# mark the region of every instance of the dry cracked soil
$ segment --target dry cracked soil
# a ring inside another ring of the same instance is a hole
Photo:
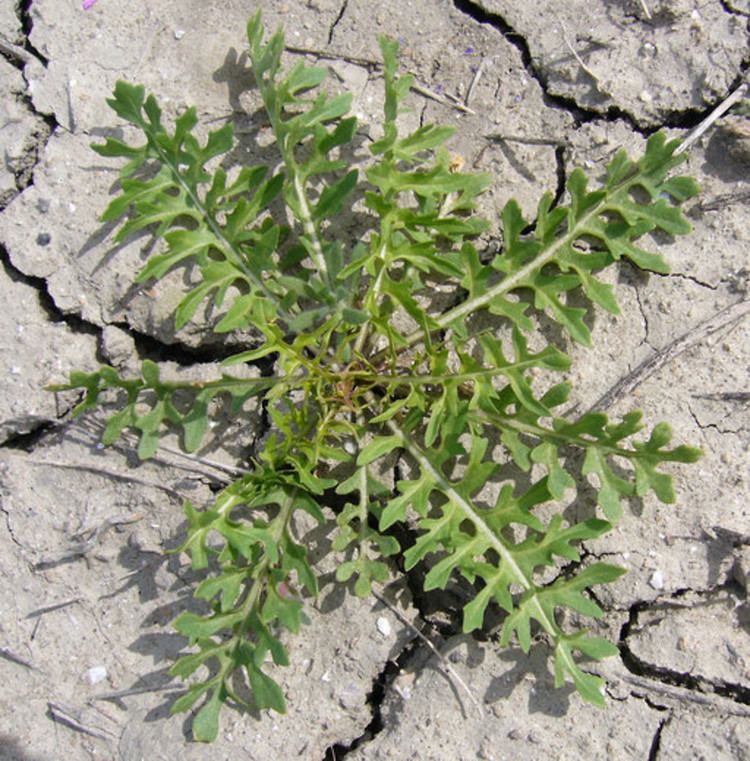
[[[691,148],[686,166],[703,190],[685,207],[695,232],[677,241],[656,241],[673,268],[669,276],[645,275],[623,265],[614,276],[623,314],[596,317],[593,350],[575,350],[577,402],[618,414],[639,406],[651,421],[670,420],[679,439],[702,447],[706,455],[696,466],[674,468],[678,503],[668,507],[648,498],[627,512],[618,530],[586,551],[628,568],[628,575],[599,594],[606,614],[601,628],[619,644],[620,654],[597,668],[608,679],[606,711],[583,704],[569,688],[555,690],[544,643],[501,651],[491,630],[476,638],[460,635],[460,595],[426,596],[412,577],[386,586],[379,599],[364,602],[335,588],[326,561],[321,596],[307,603],[309,624],[290,646],[293,665],[280,676],[290,706],[287,715],[224,713],[219,738],[211,748],[192,743],[184,716],[168,717],[175,687],[166,669],[185,643],[168,625],[189,604],[193,578],[183,558],[163,555],[182,530],[181,500],[205,504],[247,445],[264,434],[262,416],[251,410],[242,425],[228,418],[199,460],[186,460],[174,446],[140,464],[129,440],[103,450],[100,417],[70,420],[75,395],[51,395],[42,387],[104,361],[127,370],[148,356],[174,372],[209,378],[226,352],[196,322],[175,333],[170,315],[184,285],[177,276],[151,288],[131,285],[144,253],[142,241],[114,246],[111,227],[97,221],[116,184],[117,163],[94,155],[89,144],[122,129],[104,101],[119,78],[140,82],[158,95],[169,118],[195,103],[203,128],[232,119],[240,140],[235,159],[246,162],[262,137],[243,51],[245,22],[259,4],[269,26],[286,26],[289,63],[301,57],[327,66],[334,85],[353,92],[364,135],[376,128],[381,99],[377,36],[386,33],[402,42],[401,64],[417,77],[407,120],[456,125],[452,147],[470,167],[493,173],[496,182],[482,203],[491,219],[512,196],[531,214],[542,191],[560,188],[564,175],[578,164],[596,177],[620,145],[635,153],[658,126],[682,138],[743,82],[750,61],[748,0],[268,0],[100,0],[86,13],[78,0],[0,0],[0,379],[0,760],[5,761],[300,759],[307,761],[580,759],[636,759],[654,761],[750,759],[750,317],[749,282],[750,121],[739,112],[719,119]],[[312,547],[324,548],[326,538],[309,534]]]

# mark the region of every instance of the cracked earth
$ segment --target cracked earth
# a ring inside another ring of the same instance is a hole
[[[476,637],[460,635],[461,587],[426,596],[413,577],[387,585],[372,602],[341,594],[331,582],[336,558],[322,560],[322,593],[306,607],[310,623],[289,648],[293,665],[281,675],[288,715],[224,713],[220,737],[209,751],[190,742],[184,717],[168,717],[175,690],[166,669],[184,644],[168,623],[189,604],[193,574],[182,558],[162,552],[178,543],[183,498],[204,504],[268,428],[260,409],[243,422],[219,421],[213,442],[195,459],[181,455],[174,440],[155,459],[139,464],[130,441],[102,450],[100,418],[69,419],[75,396],[45,393],[43,386],[104,361],[126,370],[150,357],[174,374],[214,377],[218,360],[248,340],[220,347],[197,321],[175,333],[170,316],[184,285],[177,274],[152,289],[132,286],[146,239],[115,246],[110,228],[97,222],[117,179],[117,165],[93,154],[88,144],[123,130],[104,102],[118,78],[141,82],[158,95],[168,117],[194,103],[205,129],[230,118],[240,139],[236,160],[251,161],[258,147],[253,95],[242,56],[244,25],[257,3],[240,0],[101,0],[85,14],[78,0],[3,0],[0,4],[0,290],[4,307],[0,330],[0,733],[0,761],[231,759],[330,761],[501,759],[750,759],[750,256],[750,131],[742,114],[721,118],[690,151],[687,166],[703,190],[686,208],[695,232],[679,241],[657,241],[673,269],[669,276],[647,275],[624,265],[614,276],[623,314],[596,317],[593,350],[573,349],[578,408],[602,408],[615,415],[640,407],[650,421],[670,420],[679,440],[703,447],[706,457],[693,467],[674,470],[678,504],[666,507],[649,498],[626,513],[618,530],[584,550],[630,571],[596,597],[607,612],[600,630],[619,644],[620,654],[597,667],[608,682],[608,707],[603,713],[582,703],[568,687],[555,691],[544,643],[499,651],[493,627]],[[456,125],[453,149],[472,167],[497,177],[482,210],[491,220],[512,196],[531,214],[544,190],[562,191],[564,176],[577,164],[596,176],[620,145],[636,154],[656,127],[682,138],[741,83],[750,62],[748,0],[525,0],[263,0],[267,26],[285,25],[290,63],[301,56],[329,67],[332,84],[353,92],[363,131],[376,124],[380,107],[377,34],[389,34],[402,42],[402,65],[418,79],[406,120]],[[327,539],[312,531],[308,541],[323,555]]]

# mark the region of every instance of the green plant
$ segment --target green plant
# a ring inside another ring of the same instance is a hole
[[[599,411],[571,419],[555,412],[568,398],[569,385],[554,379],[571,365],[567,356],[543,337],[537,322],[542,313],[579,344],[590,345],[586,306],[572,306],[571,295],[617,314],[613,290],[596,273],[623,258],[644,269],[666,273],[664,258],[641,248],[636,240],[656,229],[675,236],[690,230],[676,204],[697,192],[692,179],[668,174],[681,160],[661,133],[652,136],[638,162],[617,153],[601,187],[591,191],[579,168],[567,179],[567,204],[554,204],[552,194],[542,196],[532,225],[512,200],[502,211],[503,249],[485,261],[471,241],[488,226],[472,212],[491,177],[461,172],[443,147],[453,129],[429,124],[401,137],[396,119],[413,79],[397,75],[397,44],[383,38],[385,109],[382,137],[371,143],[364,178],[344,160],[356,136],[350,96],[321,93],[324,70],[299,63],[282,73],[283,32],[266,41],[259,14],[248,23],[250,61],[280,156],[279,168],[208,169],[234,147],[230,124],[210,134],[203,145],[193,135],[195,109],[186,110],[168,132],[155,99],[140,86],[119,82],[109,103],[118,115],[144,133],[147,142],[137,147],[112,139],[94,147],[100,155],[124,157],[120,192],[102,215],[108,223],[130,214],[116,236],[120,242],[145,227],[165,243],[138,274],[137,283],[159,279],[176,266],[190,264],[201,277],[176,308],[176,326],[183,327],[207,299],[219,313],[215,333],[252,330],[258,345],[223,362],[226,367],[273,358],[275,374],[247,380],[227,373],[211,383],[163,381],[154,362],[143,362],[141,377],[124,379],[110,366],[90,374],[76,372],[61,389],[86,389],[77,414],[96,406],[104,392],[119,391],[121,408],[109,418],[103,440],[109,445],[128,427],[140,432],[139,456],[152,456],[165,426],[181,428],[185,450],[198,450],[219,399],[229,400],[238,415],[246,399],[258,397],[273,426],[247,473],[223,490],[206,510],[186,503],[187,535],[180,548],[206,576],[194,591],[207,613],[183,612],[173,623],[194,649],[174,663],[172,674],[193,682],[171,710],[185,712],[204,699],[192,722],[197,741],[216,737],[221,703],[246,704],[232,677],[242,673],[256,707],[284,711],[284,698],[267,665],[289,662],[280,633],[300,631],[303,603],[291,585],[317,594],[316,574],[293,531],[293,517],[300,509],[320,522],[335,521],[334,551],[345,554],[335,577],[364,596],[400,562],[405,570],[426,562],[425,591],[444,587],[453,574],[474,585],[475,595],[462,612],[464,631],[478,630],[492,601],[506,612],[499,645],[514,638],[528,652],[534,623],[552,645],[556,683],[570,679],[585,700],[603,705],[603,679],[581,669],[573,652],[598,660],[618,652],[614,645],[576,625],[577,616],[599,617],[602,611],[586,590],[617,579],[624,570],[601,562],[581,562],[578,544],[609,532],[621,516],[621,501],[653,491],[662,502],[675,501],[670,477],[658,468],[665,462],[695,462],[700,452],[682,445],[669,450],[670,428],[662,422],[641,439],[641,414],[633,411],[614,423]],[[563,519],[562,504],[583,480],[596,490],[600,515],[577,522]],[[355,192],[372,227],[353,246],[341,239],[336,222]],[[397,452],[410,476],[390,487],[379,474],[379,461]],[[453,305],[439,314],[432,305],[435,285],[452,286]],[[350,499],[331,519],[324,512],[333,491]],[[403,548],[390,529],[400,521],[416,540]],[[494,315],[493,329],[473,327],[481,311]],[[530,487],[520,487],[512,471],[526,473]]]

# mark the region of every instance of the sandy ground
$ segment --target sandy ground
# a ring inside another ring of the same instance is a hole
[[[674,470],[679,503],[667,507],[649,499],[627,511],[619,530],[586,550],[630,569],[626,577],[600,595],[607,612],[602,628],[620,644],[620,656],[603,663],[610,703],[603,713],[582,703],[568,688],[555,691],[543,642],[526,657],[516,647],[500,652],[490,630],[479,638],[459,637],[458,598],[422,594],[412,578],[382,590],[393,606],[346,596],[331,583],[335,559],[325,560],[322,596],[307,607],[310,624],[290,646],[293,665],[280,676],[290,707],[286,716],[224,712],[220,737],[211,749],[191,743],[185,718],[167,716],[175,691],[166,669],[184,644],[168,623],[190,603],[191,573],[180,558],[161,554],[180,536],[182,498],[204,503],[225,477],[223,470],[167,451],[153,461],[138,464],[129,443],[103,451],[98,418],[69,422],[70,397],[43,392],[43,385],[104,360],[126,369],[148,356],[183,372],[211,374],[220,351],[194,323],[176,335],[169,317],[183,285],[177,276],[153,289],[132,287],[132,277],[145,255],[141,241],[117,247],[97,219],[115,185],[117,164],[95,156],[88,144],[122,127],[103,101],[119,77],[143,83],[159,96],[168,117],[194,103],[205,129],[230,117],[240,137],[237,161],[251,160],[258,130],[242,52],[244,25],[257,3],[244,0],[101,0],[85,14],[78,0],[0,0],[0,304],[0,443],[0,760],[5,761],[212,759],[396,760],[521,759],[750,759],[750,456],[750,304],[749,295],[750,120],[735,115],[716,124],[690,152],[689,167],[703,190],[686,208],[696,231],[680,241],[658,241],[674,270],[670,276],[646,276],[625,265],[615,275],[623,315],[595,318],[593,351],[575,350],[577,399],[584,408],[600,399],[613,415],[640,406],[651,421],[670,420],[678,438],[706,450],[699,465]],[[269,26],[286,25],[290,62],[302,55],[330,67],[332,85],[351,90],[365,131],[376,122],[381,98],[376,35],[386,33],[403,41],[403,65],[444,102],[413,92],[409,118],[457,125],[453,147],[471,167],[492,172],[497,182],[483,202],[491,218],[513,196],[531,213],[539,196],[577,164],[597,176],[619,145],[638,152],[648,132],[661,125],[682,136],[737,86],[750,61],[748,0],[476,0],[266,0],[261,3]],[[240,446],[263,432],[251,412],[249,428],[228,420],[203,458],[232,464]],[[438,660],[406,621],[423,630],[443,657]],[[446,672],[447,662],[470,689],[473,702]],[[312,532],[308,542],[322,555],[328,538]]]

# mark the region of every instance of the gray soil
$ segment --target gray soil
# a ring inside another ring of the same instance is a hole
[[[243,55],[245,23],[256,4],[245,0],[101,0],[85,14],[78,0],[0,0],[0,379],[0,757],[1,761],[232,759],[376,760],[639,759],[653,761],[750,759],[750,306],[749,289],[750,120],[736,115],[722,119],[691,149],[687,169],[701,182],[702,195],[686,204],[694,234],[676,241],[655,240],[673,267],[670,276],[644,275],[625,265],[613,274],[623,314],[595,317],[593,350],[573,349],[578,407],[603,406],[614,416],[641,407],[650,422],[669,419],[679,440],[702,447],[706,456],[695,466],[673,468],[678,504],[667,507],[650,498],[629,508],[617,532],[586,548],[590,555],[624,566],[630,573],[598,596],[607,612],[600,629],[620,644],[620,655],[596,668],[608,681],[606,711],[585,705],[568,686],[555,691],[545,643],[537,642],[527,657],[515,645],[501,652],[492,628],[476,639],[459,635],[462,588],[438,596],[421,593],[416,576],[385,586],[380,600],[360,601],[332,584],[335,557],[322,561],[322,592],[306,606],[309,625],[289,645],[293,665],[279,675],[290,709],[285,716],[224,711],[219,738],[211,749],[191,742],[185,716],[168,717],[176,688],[166,669],[185,643],[168,625],[188,605],[194,577],[183,556],[161,554],[179,541],[183,498],[205,505],[244,446],[264,435],[260,415],[251,408],[243,424],[227,419],[199,460],[181,458],[175,442],[156,459],[139,464],[130,439],[108,450],[100,447],[101,417],[69,420],[75,395],[51,395],[42,387],[105,361],[127,370],[150,356],[174,373],[211,377],[223,352],[197,320],[176,334],[170,316],[184,286],[179,272],[152,288],[131,285],[147,252],[147,237],[119,246],[98,219],[116,184],[118,163],[97,157],[88,145],[124,130],[104,101],[118,78],[141,82],[159,97],[168,118],[194,103],[204,131],[232,118],[240,141],[236,160],[250,162],[264,136]],[[288,61],[319,59],[330,69],[332,86],[353,91],[364,134],[376,134],[381,99],[377,36],[384,33],[402,40],[402,63],[438,100],[414,91],[406,123],[433,121],[458,127],[452,147],[473,168],[491,172],[497,181],[482,203],[492,219],[512,196],[532,215],[537,199],[578,164],[597,177],[618,146],[638,153],[649,131],[661,126],[682,138],[739,84],[750,60],[748,0],[307,0],[264,0],[266,24],[287,28]],[[314,552],[323,553],[330,538],[301,526]]]

